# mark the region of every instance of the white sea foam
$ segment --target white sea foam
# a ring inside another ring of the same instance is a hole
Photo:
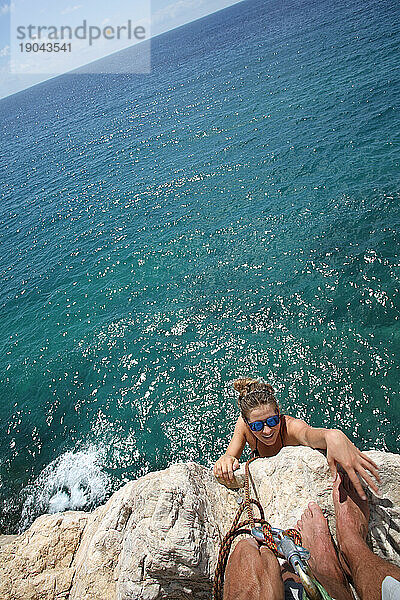
[[[94,446],[84,450],[73,452],[66,452],[44,468],[37,479],[22,492],[26,494],[26,499],[23,506],[20,524],[20,531],[25,530],[38,515],[45,513],[54,513],[69,510],[76,510],[91,509],[100,503],[105,497],[111,486],[111,478],[103,471],[104,457],[104,452]]]

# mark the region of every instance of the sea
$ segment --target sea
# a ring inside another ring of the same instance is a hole
[[[226,448],[238,414],[233,379],[243,376],[260,377],[274,385],[282,411],[317,427],[340,428],[360,448],[399,452],[400,299],[399,6],[395,0],[247,0],[151,39],[151,74],[73,74],[60,76],[0,101],[0,532],[23,532],[39,514],[69,509],[92,510],[126,482],[179,461],[195,461],[210,467]],[[121,60],[134,60],[137,49],[121,52]]]

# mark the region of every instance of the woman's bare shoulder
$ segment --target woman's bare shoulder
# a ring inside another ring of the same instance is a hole
[[[242,416],[239,416],[237,420],[236,426],[235,429],[246,437],[247,432],[248,428]]]
[[[302,419],[300,419],[293,417],[289,415],[284,415],[285,422],[286,426],[292,428],[296,428],[300,426],[309,425]]]
[[[284,422],[285,424],[284,429],[285,441],[285,445],[298,445],[298,434],[300,430],[304,429],[304,427],[308,427],[308,424],[304,420],[293,417],[289,415],[284,415]]]
[[[251,433],[249,429],[242,416],[239,416],[239,417],[236,424],[236,429],[245,439],[247,443],[254,446],[255,444],[254,437]]]

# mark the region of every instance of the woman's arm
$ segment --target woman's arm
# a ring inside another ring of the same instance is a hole
[[[242,418],[239,417],[234,430],[233,436],[224,455],[215,463],[213,471],[215,476],[223,479],[228,483],[232,483],[234,479],[233,471],[239,467],[239,459],[243,451],[246,442],[245,431],[245,425]]]
[[[327,459],[333,481],[335,481],[337,476],[337,462],[345,469],[357,492],[362,499],[367,499],[357,476],[358,475],[368,484],[375,493],[378,493],[378,488],[373,480],[367,470],[380,482],[377,465],[363,453],[359,451],[356,447],[347,437],[344,433],[337,429],[333,429],[313,428],[303,421],[298,419],[287,418],[288,445],[302,445],[318,449],[326,449],[327,453]]]

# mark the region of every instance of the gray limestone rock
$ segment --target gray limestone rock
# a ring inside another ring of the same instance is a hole
[[[220,542],[231,524],[244,490],[229,490],[216,481],[209,469],[194,463],[173,464],[163,471],[151,473],[125,485],[110,498],[108,502],[91,513],[75,512],[42,516],[24,533],[0,547],[0,599],[5,600],[142,600],[170,599],[179,600],[209,598]],[[251,464],[252,493],[263,505],[266,517],[275,527],[293,527],[310,501],[315,500],[324,510],[333,533],[335,529],[330,476],[325,457],[318,451],[298,447],[283,449],[276,457],[257,460]],[[400,455],[372,451],[367,454],[379,465],[382,479],[380,498],[370,495],[371,516],[369,530],[371,547],[379,554],[400,566]],[[238,483],[243,482],[243,466],[237,474]]]

